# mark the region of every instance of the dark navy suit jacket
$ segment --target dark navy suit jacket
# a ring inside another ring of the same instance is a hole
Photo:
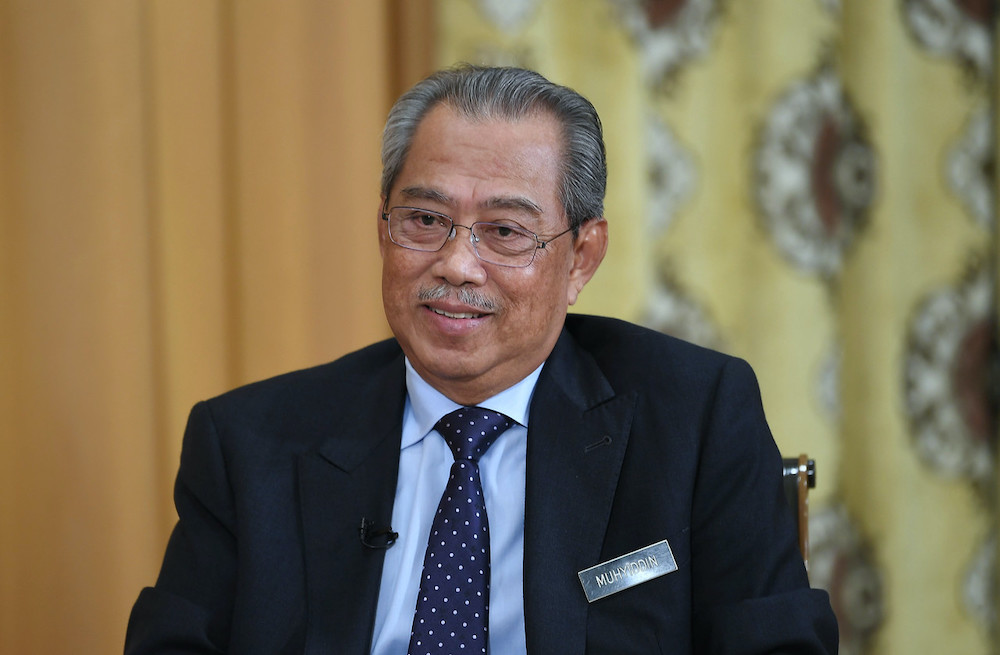
[[[826,592],[810,589],[797,548],[792,518],[782,495],[780,457],[765,421],[756,380],[747,363],[617,320],[571,315],[541,375],[532,400],[527,452],[524,573],[524,606],[528,651],[540,655],[592,653],[836,653],[837,627]],[[142,591],[130,617],[126,653],[365,653],[369,652],[384,552],[363,546],[358,535],[362,516],[388,525],[395,493],[405,392],[403,353],[392,339],[318,367],[252,384],[199,404],[191,411],[174,496],[179,517],[156,585]],[[589,604],[576,574],[581,570],[666,539],[679,569]]]

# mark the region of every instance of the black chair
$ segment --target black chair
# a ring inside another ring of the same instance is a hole
[[[815,461],[811,459],[805,454],[801,454],[798,458],[783,458],[783,479],[786,498],[795,516],[798,534],[799,547],[808,571],[809,547],[808,520],[808,490],[815,487]]]

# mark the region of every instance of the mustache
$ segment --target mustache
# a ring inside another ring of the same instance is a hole
[[[423,288],[418,291],[418,299],[422,301],[430,301],[443,299],[450,296],[465,305],[491,313],[495,313],[499,308],[499,303],[477,291],[466,287],[456,287],[446,284],[441,284],[436,286]]]

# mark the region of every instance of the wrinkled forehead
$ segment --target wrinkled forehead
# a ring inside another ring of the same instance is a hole
[[[459,104],[450,99],[445,98],[432,105],[421,117],[410,136],[409,146],[401,164],[400,170],[405,167],[412,151],[413,144],[421,128],[427,124],[429,117],[434,116],[446,125],[464,123],[489,129],[491,125],[495,125],[498,132],[507,131],[512,127],[516,130],[522,128],[526,130],[535,129],[541,123],[551,126],[555,135],[554,141],[556,158],[555,171],[557,186],[562,187],[566,163],[567,151],[567,131],[564,123],[555,112],[540,103],[529,109],[517,112],[501,111],[479,106],[470,107]],[[483,145],[492,145],[491,141]],[[393,181],[394,188],[398,180]]]

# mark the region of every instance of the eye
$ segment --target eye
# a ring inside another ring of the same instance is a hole
[[[448,217],[431,211],[418,208],[402,207],[395,207],[390,212],[389,236],[394,242],[405,247],[419,250],[432,251],[438,249],[444,242],[451,229],[451,223]]]
[[[522,252],[533,249],[535,245],[535,239],[532,233],[514,224],[477,223],[474,230],[474,234],[480,241],[483,247],[494,252],[502,254],[509,254]]]
[[[447,219],[443,216],[425,210],[417,209],[409,209],[400,213],[400,221],[410,229],[438,228],[448,226]]]
[[[526,238],[531,238],[530,233],[526,230],[517,224],[512,222],[497,223],[491,222],[478,223],[479,231],[486,237],[499,240],[508,240]]]

